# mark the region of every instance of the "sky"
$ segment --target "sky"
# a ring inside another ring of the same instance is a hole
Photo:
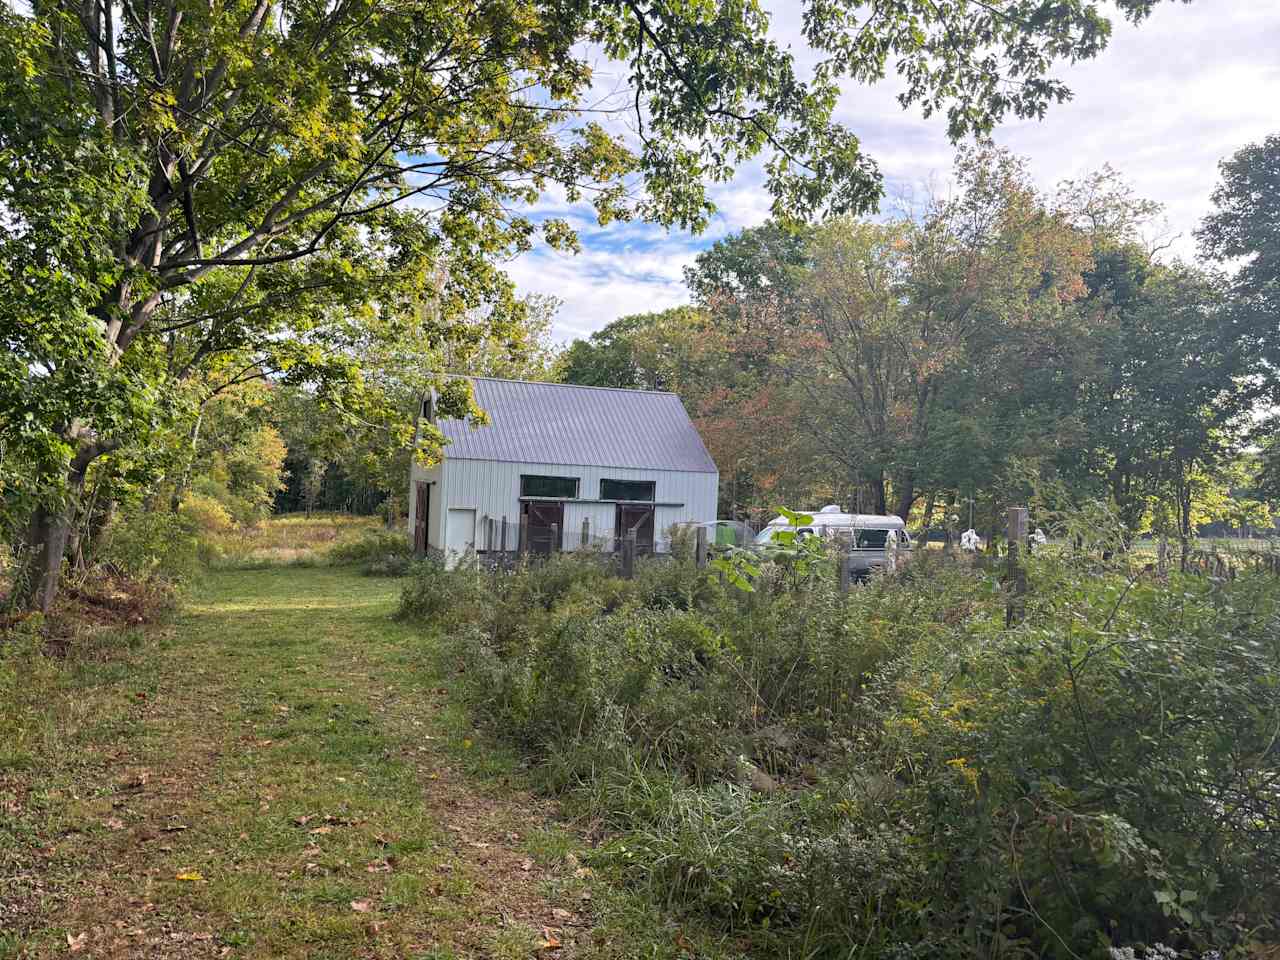
[[[1031,173],[1043,190],[1110,164],[1132,184],[1139,195],[1163,204],[1169,256],[1194,257],[1194,229],[1209,209],[1220,160],[1246,144],[1280,131],[1280,0],[1197,0],[1189,5],[1165,2],[1138,28],[1115,16],[1112,42],[1099,58],[1074,65],[1060,64],[1055,72],[1074,92],[1072,101],[1050,107],[1043,121],[1013,121],[998,128],[993,140],[1028,159]],[[552,333],[561,342],[588,335],[622,315],[661,309],[690,301],[681,271],[715,239],[766,220],[770,198],[763,188],[760,163],[744,166],[733,181],[711,190],[719,212],[700,236],[638,223],[594,226],[588,209],[572,209],[549,198],[537,213],[569,217],[580,230],[581,253],[565,255],[540,246],[509,264],[509,273],[523,293],[551,294],[562,302]],[[942,117],[925,120],[918,110],[903,110],[894,98],[899,87],[892,76],[874,87],[849,85],[835,115],[859,136],[864,150],[877,161],[885,179],[887,200],[931,188],[945,191],[954,154]],[[798,59],[803,57],[795,0],[771,0],[776,36],[791,40]],[[600,64],[601,79],[607,83],[610,64]]]

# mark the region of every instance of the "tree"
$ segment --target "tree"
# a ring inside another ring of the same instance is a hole
[[[575,338],[558,362],[558,375],[561,382],[595,386],[684,392],[695,387],[690,368],[694,342],[706,324],[706,316],[693,307],[677,307],[664,311],[623,316],[583,340]]]
[[[1266,138],[1263,142],[1246,146],[1220,165],[1222,181],[1210,197],[1217,210],[1206,218],[1197,236],[1205,255],[1224,261],[1240,261],[1233,279],[1233,293],[1240,303],[1239,323],[1241,339],[1248,338],[1273,367],[1280,365],[1280,338],[1277,334],[1277,320],[1280,316],[1280,138],[1280,133]]]
[[[907,85],[902,102],[946,112],[953,137],[986,132],[1005,115],[1036,116],[1069,93],[1048,71],[1055,60],[1095,56],[1106,44],[1110,24],[1086,0],[1015,0],[997,7],[978,0],[906,0],[865,11],[858,0],[808,0],[804,27],[820,63],[805,81],[754,0],[709,4],[652,0],[413,0],[406,6],[238,0],[223,4],[40,0],[29,7],[0,9],[0,59],[13,65],[0,83],[0,257],[7,270],[0,337],[6,355],[0,381],[7,463],[32,464],[41,483],[28,483],[30,563],[25,600],[47,608],[54,598],[65,542],[89,466],[110,451],[141,444],[198,402],[182,385],[209,364],[234,356],[241,376],[309,383],[337,408],[354,409],[370,396],[360,378],[359,350],[373,340],[419,343],[426,363],[451,342],[469,347],[496,336],[519,307],[495,261],[530,244],[535,224],[518,210],[554,183],[571,202],[589,197],[600,221],[635,216],[696,229],[712,212],[704,187],[762,151],[778,216],[868,210],[879,196],[880,175],[851,132],[830,121],[841,79],[879,80],[892,56]],[[591,80],[586,43],[625,66],[638,133],[634,144],[607,130],[585,107]],[[555,219],[541,225],[548,243],[573,246],[570,225]],[[1158,0],[1117,0],[1123,14],[1139,21]],[[459,320],[483,315],[480,328]]]
[[[879,224],[836,220],[817,235],[797,309],[807,320],[814,339],[797,338],[791,364],[812,374],[794,376],[806,397],[803,422],[829,456],[870,491],[873,509],[907,518],[922,495],[950,487],[972,492],[994,480],[1005,460],[1055,436],[1063,405],[1070,402],[1070,344],[1079,316],[1075,304],[1086,292],[1080,275],[1088,261],[1088,245],[1033,186],[1023,163],[1005,152],[987,148],[962,153],[957,161],[955,196],[933,202],[920,218]]]

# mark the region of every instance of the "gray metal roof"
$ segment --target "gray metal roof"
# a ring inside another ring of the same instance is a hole
[[[490,425],[475,428],[460,420],[442,420],[437,424],[450,442],[444,451],[445,458],[715,473],[716,467],[678,397],[673,393],[580,386],[567,384],[476,378],[472,378],[476,402],[490,417]]]

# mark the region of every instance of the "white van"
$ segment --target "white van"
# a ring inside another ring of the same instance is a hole
[[[761,545],[769,543],[775,533],[782,531],[795,531],[802,536],[814,535],[842,546],[852,560],[853,574],[865,574],[885,564],[891,543],[900,550],[911,549],[912,543],[901,518],[891,515],[845,514],[838,505],[831,504],[810,515],[813,523],[797,527],[782,516],[776,517],[756,536],[755,543]]]

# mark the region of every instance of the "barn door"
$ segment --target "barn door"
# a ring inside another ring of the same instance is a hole
[[[426,554],[428,546],[428,532],[430,501],[430,484],[425,481],[416,481],[416,488],[414,542],[414,550],[416,555],[421,556]]]
[[[654,549],[654,506],[642,504],[617,504],[615,519],[615,529],[620,548],[622,541],[634,532],[637,551],[643,553],[652,553]]]
[[[554,501],[526,501],[522,506],[522,512],[528,519],[529,552],[545,555],[562,550],[564,527],[564,506],[562,502]]]

